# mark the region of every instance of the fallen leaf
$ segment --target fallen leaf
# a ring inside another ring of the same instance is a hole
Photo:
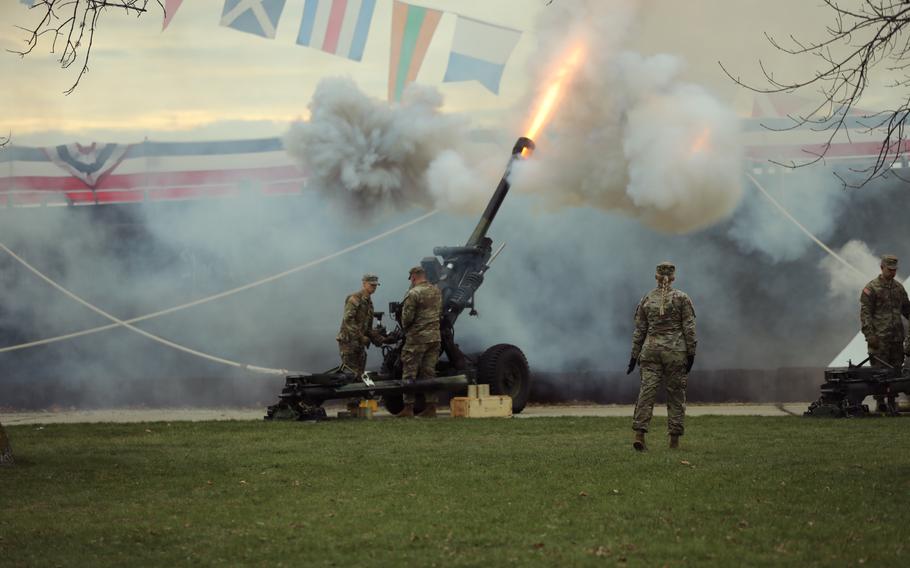
[[[243,480],[242,479],[239,483],[242,485],[248,484],[247,483],[247,481]]]
[[[682,460],[679,462],[683,465],[689,466],[692,464],[688,461],[686,460]]]
[[[749,527],[749,523],[745,520],[740,520],[738,523],[739,528],[743,528],[741,529],[747,528]]]
[[[543,542],[540,542],[532,544],[532,548],[536,549],[537,550],[544,548],[545,544]]]
[[[580,497],[587,497],[588,495],[589,494],[584,491],[581,491],[579,494]]]
[[[612,492],[613,494],[617,495],[621,492],[617,489],[613,489]]]
[[[145,429],[145,432],[148,433],[152,433],[152,430],[148,429]]]

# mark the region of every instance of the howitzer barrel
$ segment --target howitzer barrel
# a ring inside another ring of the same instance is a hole
[[[512,153],[503,175],[496,189],[478,223],[467,242],[465,247],[475,247],[481,243],[493,221],[510,188],[509,178],[513,162],[525,155],[526,149],[529,154],[536,147],[533,141],[525,137],[520,137],[516,142],[513,148]]]

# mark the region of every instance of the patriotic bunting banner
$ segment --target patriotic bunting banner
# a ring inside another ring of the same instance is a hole
[[[418,6],[411,5],[395,0],[393,8],[393,18],[391,36],[391,49],[389,71],[389,85],[388,96],[390,101],[400,101],[405,85],[415,80],[441,16],[442,12]]]
[[[275,37],[277,25],[285,4],[285,0],[225,0],[225,2],[220,25],[232,28],[241,31],[272,39]]]
[[[67,145],[61,145],[44,150],[49,160],[81,181],[90,188],[96,187],[103,177],[118,165],[128,149],[126,145],[108,144],[100,145],[93,143],[88,146],[75,143]]]
[[[477,81],[493,93],[498,94],[501,79],[506,63],[520,38],[522,32],[513,29],[497,26],[462,16],[458,16],[453,42],[445,75],[443,82]]]
[[[82,146],[75,144],[43,148],[18,146],[7,147],[0,153],[0,208],[80,205],[197,199],[298,194],[303,191],[306,175],[292,162],[279,138],[209,142],[143,142],[129,145],[101,144]]]
[[[163,22],[162,31],[167,28],[183,1],[184,0],[165,0],[165,13]]]
[[[357,61],[362,59],[371,23],[376,0],[306,0],[303,17],[297,40],[298,44],[307,46]]]

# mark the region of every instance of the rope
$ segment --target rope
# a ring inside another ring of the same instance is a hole
[[[91,334],[122,326],[148,338],[178,350],[212,361],[258,373],[287,375],[287,370],[250,365],[211,355],[180,345],[135,327],[131,324],[151,319],[226,297],[277,280],[318,265],[373,243],[429,218],[440,211],[436,209],[393,228],[328,255],[274,275],[204,298],[149,314],[126,320],[119,319],[71,292],[39,271],[11,250],[4,243],[0,243],[1,249],[37,276],[65,295],[114,323],[68,334],[7,347],[0,348],[0,353],[33,347]]]
[[[752,175],[747,173],[747,177],[752,181],[755,186],[771,204],[775,206],[780,212],[822,249],[842,264],[853,271],[861,277],[865,277],[865,274],[847,261],[824,243],[813,234],[785,209]]]

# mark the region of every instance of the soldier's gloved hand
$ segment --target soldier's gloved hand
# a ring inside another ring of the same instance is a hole
[[[688,374],[691,370],[694,364],[695,358],[695,356],[696,355],[692,354],[687,356],[686,373]]]
[[[877,337],[873,336],[867,339],[867,344],[870,351],[878,350],[879,346],[879,341]]]
[[[365,346],[369,346],[369,345],[371,341],[369,337],[367,336],[361,336],[360,341],[361,345]]]
[[[635,357],[631,357],[628,366],[627,370],[627,374],[631,374],[635,368],[636,365],[638,361]]]

